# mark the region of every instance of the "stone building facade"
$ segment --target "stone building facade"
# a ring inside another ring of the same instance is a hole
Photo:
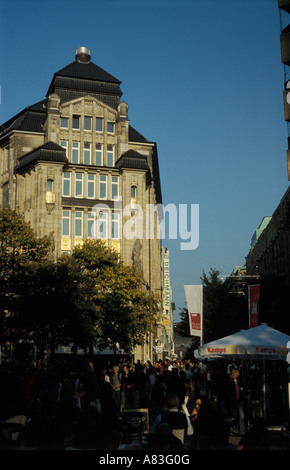
[[[290,286],[290,186],[286,191],[268,223],[260,235],[257,241],[248,254],[246,258],[246,269],[248,275],[257,275],[278,277],[283,279],[288,290]]]
[[[162,200],[157,148],[156,143],[149,141],[130,125],[127,103],[122,100],[121,82],[92,62],[89,49],[81,47],[76,52],[74,61],[54,74],[45,98],[40,102],[27,107],[0,127],[0,205],[21,211],[30,223],[37,236],[51,235],[52,241],[52,255],[55,259],[62,253],[71,253],[74,247],[91,237],[102,238],[119,252],[122,259],[126,265],[138,264],[142,270],[147,287],[162,297],[163,281],[163,254],[158,230],[163,213],[154,209],[162,206]],[[151,210],[148,216],[148,206]]]

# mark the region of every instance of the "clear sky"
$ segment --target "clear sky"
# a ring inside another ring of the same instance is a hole
[[[73,61],[77,47],[86,46],[91,50],[92,61],[122,81],[123,98],[129,105],[129,117],[132,125],[149,140],[157,142],[164,205],[199,204],[199,246],[193,251],[180,251],[180,240],[164,240],[164,246],[170,249],[171,278],[173,300],[176,304],[175,320],[179,319],[179,310],[186,305],[184,284],[199,284],[203,269],[207,274],[212,267],[221,270],[223,276],[230,275],[234,266],[243,265],[249,251],[251,238],[264,216],[272,215],[288,186],[286,155],[287,141],[287,127],[284,120],[283,97],[284,79],[280,48],[280,20],[277,0],[111,0],[104,1],[17,0],[0,0],[0,36],[1,44],[0,79],[1,91],[0,122],[4,122],[24,108],[44,98],[54,73]]]

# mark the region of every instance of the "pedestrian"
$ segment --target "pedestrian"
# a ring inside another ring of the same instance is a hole
[[[132,408],[133,406],[133,393],[134,385],[132,379],[132,373],[129,369],[128,365],[124,365],[121,377],[121,414],[124,408]]]
[[[116,364],[114,367],[113,365],[113,373],[110,380],[111,385],[112,389],[112,395],[114,406],[115,413],[118,418],[120,415],[121,395],[121,376],[119,372],[119,368]]]
[[[212,398],[213,396],[213,385],[212,381],[213,375],[213,371],[211,367],[209,365],[206,370],[204,375],[204,379],[205,391],[207,399]]]
[[[180,409],[180,405],[179,400],[177,395],[169,395],[166,400],[166,404],[167,408],[162,411],[155,419],[149,434],[156,433],[158,428],[161,423],[168,423],[171,427],[171,429],[183,429],[185,433],[185,436],[192,435],[193,433],[192,426],[189,417],[184,413]]]
[[[230,376],[226,385],[225,393],[225,397],[224,404],[225,402],[224,414],[232,421],[232,425],[235,424],[239,427],[239,431],[240,435],[245,435],[245,418],[244,414],[243,393],[243,388],[241,385],[240,370],[234,365],[231,370]]]

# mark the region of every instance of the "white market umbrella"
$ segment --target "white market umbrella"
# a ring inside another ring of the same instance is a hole
[[[198,357],[203,358],[217,357],[248,359],[263,359],[263,383],[264,405],[264,414],[266,415],[265,373],[265,359],[286,360],[288,350],[290,343],[290,336],[272,328],[264,324],[258,326],[247,330],[242,330],[236,333],[202,345],[198,349]],[[290,408],[290,391],[288,385],[288,392],[289,410]]]
[[[287,351],[287,345],[290,340],[290,336],[276,330],[264,324],[246,330],[242,330],[236,333],[200,346],[198,349],[198,355],[203,358],[208,357],[213,357],[230,356],[234,358],[233,356],[251,359],[254,358],[280,359],[286,359]]]

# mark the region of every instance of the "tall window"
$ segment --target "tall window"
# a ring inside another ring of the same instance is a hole
[[[92,174],[88,174],[87,179],[87,197],[90,198],[95,198],[95,175]]]
[[[92,130],[92,118],[89,116],[84,116],[84,130],[88,130],[88,131]]]
[[[134,185],[132,185],[131,188],[131,198],[136,198],[137,194],[137,187]]]
[[[71,173],[69,172],[64,172],[63,175],[63,196],[67,196],[67,197],[71,196]]]
[[[83,212],[81,211],[76,211],[75,214],[75,237],[77,237],[81,238],[83,235]]]
[[[62,146],[66,151],[66,156],[68,156],[68,141],[60,141],[61,148]]]
[[[101,166],[103,165],[103,148],[102,144],[96,144],[95,157],[96,155],[96,165]]]
[[[120,214],[116,212],[113,212],[112,215],[112,239],[119,239],[120,237]]]
[[[83,158],[84,164],[89,165],[91,164],[91,144],[89,143],[84,143],[84,160]]]
[[[62,235],[65,236],[70,236],[70,210],[63,210],[62,219]]]
[[[94,230],[95,226],[94,225],[95,217],[96,217],[94,212],[88,212],[87,225],[87,236],[90,238],[95,236]]]
[[[100,212],[98,220],[98,237],[101,238],[108,238],[108,213],[106,212]]]
[[[53,181],[52,179],[48,179],[47,182],[47,192],[53,192]]]
[[[115,176],[112,176],[112,180],[111,187],[112,198],[113,200],[117,200],[119,197],[119,178]]]
[[[72,125],[73,129],[80,129],[80,116],[78,115],[73,115]]]
[[[100,199],[106,199],[107,197],[107,176],[105,175],[100,175],[100,192],[99,190],[100,196],[99,194]]]
[[[97,117],[96,120],[96,131],[99,132],[103,132],[103,118],[101,118]]]
[[[107,148],[107,166],[111,167],[114,166],[114,147],[112,145],[108,145]]]
[[[61,117],[61,128],[68,128],[69,120],[69,118],[67,117]]]
[[[72,145],[72,163],[79,163],[79,142],[73,142]]]
[[[108,122],[107,125],[107,133],[114,133],[115,131],[115,123],[111,122]]]
[[[83,197],[83,174],[81,173],[76,173],[75,176],[75,197]]]

